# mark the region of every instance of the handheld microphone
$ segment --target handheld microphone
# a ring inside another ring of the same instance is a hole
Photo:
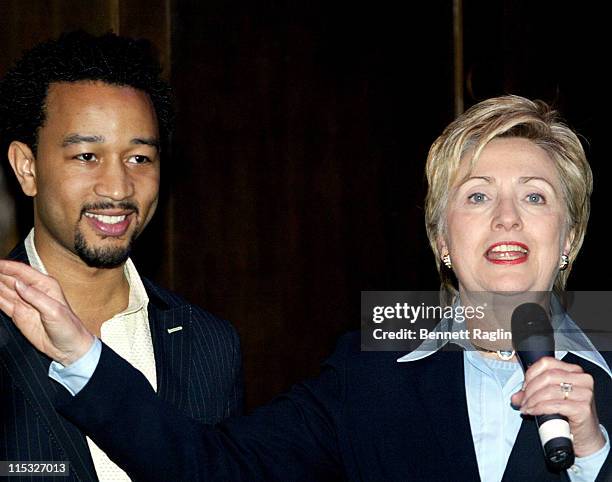
[[[545,356],[554,357],[554,340],[552,327],[547,314],[541,306],[535,303],[524,303],[516,308],[512,315],[511,324],[513,344],[518,358],[524,372],[539,359]],[[574,464],[574,453],[569,424],[567,418],[558,414],[534,416],[537,425],[547,464],[552,469],[557,471],[566,470]]]

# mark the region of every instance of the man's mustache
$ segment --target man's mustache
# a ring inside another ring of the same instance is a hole
[[[83,206],[80,213],[81,217],[88,211],[117,209],[134,211],[137,215],[139,212],[139,208],[135,203],[128,201],[122,201],[117,203],[107,202],[91,203]]]

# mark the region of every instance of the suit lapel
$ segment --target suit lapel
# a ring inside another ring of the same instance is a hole
[[[422,365],[423,374],[418,381],[418,389],[424,401],[424,406],[431,421],[432,430],[444,455],[449,474],[457,474],[459,480],[480,480],[475,451],[472,438],[466,399],[463,363],[463,356],[461,351],[442,351],[432,356],[427,358]]]
[[[556,481],[568,481],[569,479],[566,472],[556,473],[552,472],[547,469],[537,428],[533,416],[523,419],[522,424],[507,465],[502,482],[507,482],[521,480]],[[595,380],[595,386],[600,388],[596,392],[596,397],[608,393],[611,378],[598,367],[573,354],[568,354],[563,360],[569,363],[580,365],[586,372],[591,373]],[[604,418],[607,418],[609,400],[602,403],[598,400],[598,410],[604,414]],[[600,422],[603,417],[600,413]]]
[[[51,360],[33,348],[8,317],[0,314],[0,361],[10,375],[15,385],[49,429],[51,437],[65,454],[65,459],[70,460],[73,470],[80,480],[96,480],[95,471],[86,439],[78,429],[56,413],[51,402],[58,390],[64,390],[48,377],[48,368]],[[158,395],[164,400],[185,411],[188,411],[188,382],[190,374],[191,344],[188,342],[191,323],[191,309],[190,305],[173,303],[149,282],[143,279],[149,298],[148,315],[156,365]],[[8,259],[29,263],[25,247],[22,242],[9,254]]]
[[[169,307],[166,301],[150,282],[145,282],[145,287],[149,296],[148,315],[156,365],[157,385],[157,393],[162,399],[184,411],[188,410],[188,382],[190,374],[191,348],[190,338],[191,316],[191,308],[188,304]]]
[[[442,351],[425,360],[422,366],[423,374],[417,385],[432,424],[432,429],[444,454],[449,473],[460,474],[461,480],[480,480],[467,409],[462,351]],[[511,482],[527,480],[550,481],[568,481],[567,472],[555,473],[549,471],[546,466],[535,421],[530,417],[523,420],[507,464],[502,481]],[[609,377],[598,368],[571,353],[564,359],[569,363],[579,364],[596,378],[596,386],[610,387]],[[604,407],[608,400],[602,403],[598,399],[598,406]],[[605,394],[608,390],[602,389],[599,394]],[[607,406],[602,411],[608,416]]]
[[[71,468],[80,480],[97,480],[90,453],[85,438],[81,432],[57,413],[53,407],[52,400],[58,390],[64,390],[48,377],[48,370],[51,360],[33,348],[8,317],[0,314],[0,336],[3,341],[0,345],[0,361],[10,376],[16,389],[20,391],[27,402],[38,416],[38,422],[45,424],[49,430],[51,443],[55,443],[65,455],[65,460],[70,460]],[[7,258],[27,263],[28,261],[24,245],[20,244]]]

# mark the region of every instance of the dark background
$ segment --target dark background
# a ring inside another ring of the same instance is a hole
[[[608,153],[610,105],[608,89],[609,28],[605,6],[587,2],[439,0],[423,2],[237,1],[136,0],[52,1],[1,0],[0,5],[0,74],[28,47],[68,29],[83,28],[98,34],[109,30],[125,35],[147,37],[156,44],[177,98],[177,126],[170,153],[163,160],[163,201],[154,222],[139,241],[135,255],[140,271],[235,324],[242,338],[248,406],[252,409],[304,377],[315,375],[340,334],[359,327],[360,290],[438,289],[434,262],[425,234],[423,216],[424,180],[423,169],[428,147],[458,109],[494,95],[513,93],[552,102],[583,136],[595,176],[592,221],[585,245],[570,281],[570,289],[611,289],[611,279],[605,233],[608,225],[610,159]],[[16,234],[4,247],[29,230],[30,203],[19,196]]]

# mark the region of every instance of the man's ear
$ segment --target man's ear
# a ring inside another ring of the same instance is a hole
[[[8,154],[8,159],[19,183],[20,183],[22,190],[27,196],[34,197],[37,193],[35,162],[34,156],[30,148],[27,144],[18,141],[14,141],[9,145]]]

